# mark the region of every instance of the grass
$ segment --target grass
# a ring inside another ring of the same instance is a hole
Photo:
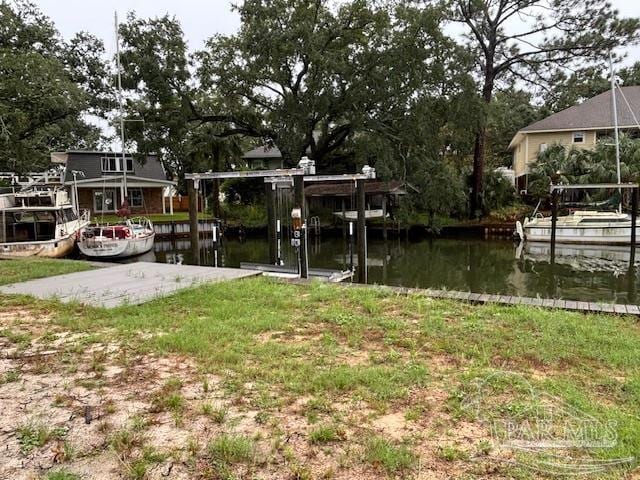
[[[256,453],[256,447],[253,441],[246,436],[229,434],[224,433],[220,435],[207,444],[207,452],[210,469],[204,476],[214,478],[235,478],[232,473],[233,466],[240,464],[250,464],[255,461]]]
[[[59,429],[50,427],[40,422],[30,422],[20,426],[16,432],[21,451],[25,455],[29,454],[32,450],[42,447],[51,440],[64,438],[66,431]]]
[[[51,472],[50,472],[45,476],[45,480],[79,480],[82,478],[78,475],[63,469]]]
[[[189,212],[174,212],[174,214],[151,214],[141,215],[149,219],[154,223],[169,222],[189,222]],[[92,218],[92,221],[102,223],[117,223],[123,220],[122,218],[114,214],[108,214],[103,216],[99,214],[95,214]],[[212,218],[211,214],[199,213],[197,217],[201,220],[207,220]],[[136,216],[141,216],[139,215],[133,215]]]
[[[314,444],[323,444],[337,441],[343,438],[344,434],[338,426],[332,425],[321,425],[309,431],[309,441]]]
[[[378,437],[372,437],[367,442],[365,446],[364,457],[365,461],[384,470],[388,473],[395,474],[409,469],[413,467],[417,460],[415,454],[405,445],[392,443],[389,440]]]
[[[85,261],[81,261],[37,258],[26,258],[22,259],[14,259],[0,260],[0,285],[7,284],[52,276],[89,270],[95,268],[89,263]]]
[[[46,312],[55,326],[95,336],[95,341],[115,338],[139,353],[170,354],[187,357],[198,366],[198,375],[219,375],[227,406],[242,401],[259,411],[255,424],[269,425],[282,409],[304,397],[298,413],[309,424],[306,441],[330,450],[351,445],[342,432],[350,428],[334,406],[362,401],[373,417],[396,411],[404,421],[417,423],[439,416],[439,406],[447,415],[438,419],[444,432],[454,431],[459,422],[479,422],[478,412],[486,418],[528,418],[537,402],[527,394],[529,388],[558,399],[567,407],[613,426],[617,443],[613,448],[591,451],[593,458],[608,459],[636,456],[640,448],[640,328],[636,318],[545,310],[522,306],[474,305],[413,295],[404,296],[380,289],[341,288],[325,284],[294,285],[258,278],[200,286],[149,303],[108,310],[0,295],[0,310],[15,308]],[[231,434],[235,418],[224,409],[205,402],[196,407],[230,432],[217,436],[205,450],[215,475],[222,478],[232,465],[254,462],[258,450],[253,438]],[[383,436],[371,436],[363,425],[362,455],[347,455],[394,476],[413,471],[418,457],[411,438],[397,443]],[[150,395],[156,411],[181,415],[185,407],[181,379],[172,378]],[[471,463],[470,457],[491,451],[491,445],[479,443],[435,449],[432,454],[445,464]],[[111,445],[126,457],[141,446],[132,427]],[[465,403],[485,378],[482,410],[470,411]],[[442,406],[424,400],[425,393],[443,391]],[[20,340],[19,330],[4,329],[0,335]],[[522,380],[516,382],[495,372],[513,372]],[[204,392],[214,388],[199,376]],[[101,358],[94,358],[94,370],[101,370]],[[23,438],[40,438],[37,432]],[[507,476],[526,477],[509,471]],[[39,440],[24,442],[36,446]]]

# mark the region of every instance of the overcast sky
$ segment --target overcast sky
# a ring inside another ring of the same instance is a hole
[[[109,54],[115,50],[113,15],[116,10],[123,21],[128,12],[133,10],[141,17],[161,16],[168,13],[177,17],[180,21],[190,48],[195,49],[200,48],[205,40],[217,33],[227,34],[236,31],[239,25],[239,19],[236,13],[231,10],[231,6],[234,1],[227,0],[60,0],[36,0],[42,11],[52,19],[63,36],[67,39],[80,30],[86,30],[103,39]],[[640,16],[640,0],[611,0],[614,6],[625,16]],[[636,46],[626,49],[629,59],[624,63],[630,63],[640,59],[640,48]]]

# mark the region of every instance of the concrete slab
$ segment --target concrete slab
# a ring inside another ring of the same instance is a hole
[[[111,308],[127,304],[141,304],[192,286],[203,283],[226,281],[260,275],[259,271],[179,265],[139,262],[44,278],[0,287],[0,293],[9,294],[24,294],[43,299],[57,299],[63,302],[78,302],[93,306]]]

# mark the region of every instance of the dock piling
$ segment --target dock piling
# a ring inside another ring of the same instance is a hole
[[[365,180],[361,179],[358,179],[356,184],[357,196],[357,224],[358,258],[358,266],[359,274],[358,279],[360,283],[367,283],[367,270],[366,247],[366,230],[365,205],[366,201],[365,192]]]
[[[555,258],[556,236],[556,232],[558,213],[558,189],[553,189],[551,193],[552,211],[551,241],[550,250],[551,264],[555,264]]]
[[[295,208],[301,208],[302,226],[300,242],[300,274],[301,278],[308,278],[308,263],[307,240],[307,232],[306,223],[307,225],[304,192],[304,175],[293,175],[294,183],[294,202]]]
[[[197,184],[198,180],[194,180],[192,181],[187,181],[189,208],[190,237],[191,241],[192,259],[195,265],[200,265],[200,259],[198,215],[198,191]]]

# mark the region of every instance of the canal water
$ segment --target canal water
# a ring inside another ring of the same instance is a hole
[[[519,246],[506,240],[458,239],[438,239],[415,241],[370,239],[368,246],[368,283],[410,287],[445,289],[495,294],[621,303],[636,303],[637,268],[629,269],[629,252],[627,247],[600,247],[558,246],[555,265],[550,263],[548,244],[527,244]],[[342,238],[309,239],[310,267],[340,270],[349,268],[350,262],[348,247]],[[228,239],[223,242],[220,251],[220,266],[239,267],[241,262],[268,263],[268,246],[266,240],[249,238],[242,242],[236,239]],[[177,239],[173,241],[156,240],[155,251],[134,260],[194,264],[189,240]],[[200,265],[213,265],[212,243],[208,240],[201,240]],[[285,263],[294,266],[296,261],[291,251],[285,247]]]

